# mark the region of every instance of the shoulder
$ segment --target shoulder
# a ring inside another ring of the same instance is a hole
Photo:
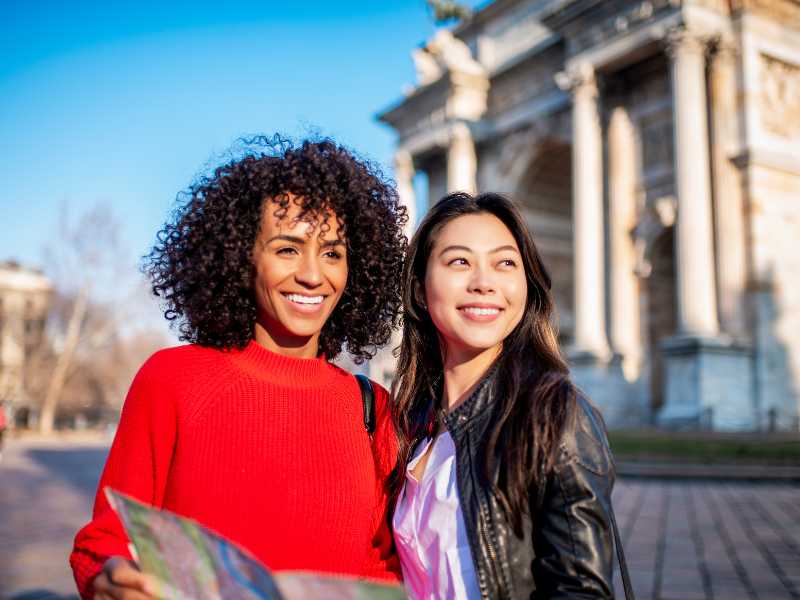
[[[342,389],[351,389],[358,394],[360,399],[361,391],[360,384],[358,383],[357,376],[349,371],[333,363],[329,363],[334,372],[334,385],[341,386]],[[375,401],[376,413],[379,417],[388,407],[390,403],[390,394],[384,387],[371,378],[367,377],[374,393]]]
[[[224,352],[216,349],[191,344],[165,348],[157,351],[148,358],[139,369],[134,378],[131,387],[131,392],[135,393],[144,391],[149,395],[156,391],[161,395],[187,388],[195,388],[208,382],[209,378],[219,377],[220,373],[219,367],[224,359]]]
[[[562,457],[568,461],[576,463],[593,472],[600,474],[609,473],[614,467],[613,458],[609,444],[605,422],[600,411],[582,391],[576,389],[576,394],[572,413],[567,422],[562,440]]]
[[[211,363],[219,363],[223,358],[224,352],[216,349],[192,344],[187,344],[161,349],[155,352],[145,361],[138,372],[146,377],[160,374],[167,374],[185,370],[197,370],[205,368]]]
[[[383,386],[371,379],[369,379],[375,394],[376,408],[377,414],[380,415],[387,412],[390,407],[390,394]]]

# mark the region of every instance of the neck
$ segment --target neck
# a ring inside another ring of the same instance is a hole
[[[444,372],[444,383],[442,405],[450,412],[466,400],[500,353],[501,346],[494,347],[476,353],[472,352],[462,353],[448,352],[449,356],[445,359]]]
[[[295,358],[316,358],[319,351],[319,332],[311,336],[299,336],[283,335],[277,334],[257,321],[255,326],[254,337],[255,341],[260,345],[273,352],[285,356]]]

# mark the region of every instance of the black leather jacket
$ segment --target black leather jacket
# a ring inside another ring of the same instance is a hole
[[[555,469],[546,479],[546,486],[530,491],[530,500],[537,521],[524,520],[524,535],[519,539],[505,521],[501,507],[485,481],[481,448],[490,431],[495,405],[492,396],[494,375],[490,374],[462,404],[446,416],[445,424],[454,441],[456,452],[457,484],[475,570],[482,597],[488,600],[532,598],[540,599],[613,598],[612,575],[612,553],[611,496],[615,472],[604,423],[599,413],[585,398],[579,397],[576,419],[565,435]]]

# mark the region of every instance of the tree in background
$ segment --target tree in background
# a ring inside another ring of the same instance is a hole
[[[46,269],[57,289],[46,329],[45,340],[31,359],[27,384],[30,396],[41,399],[39,431],[49,434],[55,426],[57,413],[65,412],[73,416],[94,416],[100,420],[102,411],[120,404],[134,371],[153,350],[165,344],[167,336],[154,324],[155,304],[144,300],[147,290],[119,237],[119,222],[107,205],[98,205],[73,220],[66,209],[62,210],[57,232],[46,249]]]

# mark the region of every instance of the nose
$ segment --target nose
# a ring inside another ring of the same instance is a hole
[[[490,270],[484,266],[478,265],[473,271],[469,283],[469,291],[473,293],[484,294],[492,294],[497,290]]]
[[[323,282],[323,278],[320,258],[314,253],[307,253],[299,263],[295,276],[296,281],[307,288],[314,288],[320,286]]]

